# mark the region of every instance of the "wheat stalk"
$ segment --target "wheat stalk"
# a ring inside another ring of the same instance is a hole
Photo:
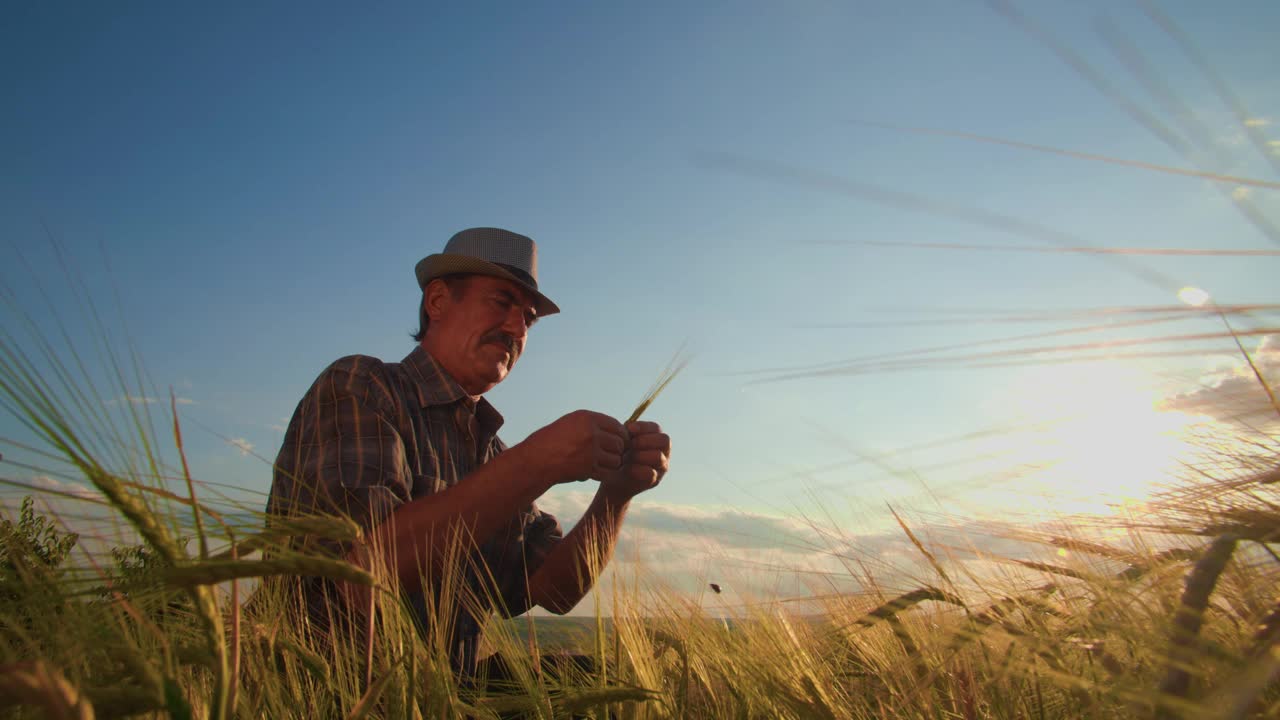
[[[963,608],[965,604],[956,596],[934,587],[929,586],[921,588],[902,594],[890,601],[879,606],[850,623],[866,627],[870,627],[881,621],[887,620],[894,617],[897,613],[907,609],[921,602],[930,600],[950,603]]]
[[[626,424],[637,421],[668,385],[688,364],[691,358],[684,354],[684,347],[682,346],[673,357],[654,383],[645,394],[643,398],[627,419]]]
[[[316,515],[314,516],[297,516],[285,518],[269,518],[269,526],[265,531],[247,536],[232,546],[223,551],[209,556],[210,560],[227,560],[245,556],[257,551],[270,548],[282,541],[295,537],[307,536],[346,542],[359,541],[364,536],[360,526],[348,517],[339,515],[335,516]]]
[[[92,705],[63,675],[41,660],[17,663],[0,667],[0,704],[27,704],[41,707],[47,717],[53,720],[93,720],[95,716]]]
[[[277,576],[313,576],[345,581],[370,588],[377,584],[373,575],[345,561],[318,557],[295,556],[286,558],[272,558],[256,560],[215,560],[177,565],[164,570],[163,576],[166,583],[178,587],[190,587],[207,586],[238,579]]]
[[[1179,608],[1175,613],[1169,652],[1169,666],[1158,690],[1161,695],[1176,698],[1184,697],[1190,685],[1190,668],[1194,661],[1192,647],[1199,633],[1209,598],[1216,586],[1217,581],[1236,549],[1238,538],[1232,535],[1226,535],[1216,539],[1188,575]],[[1156,710],[1156,718],[1174,718],[1170,708],[1162,704]]]

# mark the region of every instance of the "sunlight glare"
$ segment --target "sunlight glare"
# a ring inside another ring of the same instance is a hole
[[[1188,305],[1195,307],[1201,307],[1208,302],[1210,297],[1208,293],[1202,289],[1197,287],[1190,286],[1182,288],[1177,294],[1180,300]]]
[[[1112,514],[1142,506],[1155,490],[1175,482],[1182,465],[1195,451],[1187,439],[1191,428],[1205,421],[1202,417],[1159,409],[1163,394],[1153,388],[1152,378],[1119,367],[1094,365],[1028,371],[1011,384],[1007,401],[1036,427],[1009,439],[1017,459],[1032,470],[1014,480],[1008,491],[1023,498],[1024,509],[1033,497],[1043,501],[1040,510],[1048,514]]]

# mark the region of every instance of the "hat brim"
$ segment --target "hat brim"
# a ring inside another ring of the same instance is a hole
[[[506,279],[519,285],[531,293],[535,299],[535,308],[539,317],[560,313],[560,308],[534,286],[498,265],[472,256],[446,253],[432,254],[421,260],[416,266],[415,271],[419,286],[423,289],[434,279],[451,274],[477,274]]]

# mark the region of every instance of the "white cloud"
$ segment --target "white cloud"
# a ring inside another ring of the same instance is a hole
[[[716,601],[736,602],[812,595],[809,585],[815,578],[837,583],[848,590],[854,589],[851,577],[832,554],[833,543],[802,521],[784,517],[718,507],[652,502],[637,497],[628,512],[608,576],[613,577],[638,577],[685,596],[700,597],[713,609]],[[593,498],[593,490],[557,490],[537,501],[540,509],[556,515],[567,532],[579,519]],[[707,591],[712,581],[722,587],[723,597]],[[585,602],[576,612],[590,612],[590,604]]]
[[[888,592],[900,592],[940,582],[926,559],[899,528],[864,533],[847,527],[813,525],[806,520],[727,508],[646,502],[642,496],[634,501],[626,518],[612,564],[603,581],[633,578],[648,584],[655,584],[716,612],[730,612],[749,604],[786,599],[795,609],[816,610],[812,597],[855,593],[875,587]],[[1045,547],[1016,537],[1012,526],[998,527],[985,523],[948,521],[941,523],[909,520],[914,533],[950,568],[960,563],[1005,567],[990,557],[1030,558],[1044,555]],[[538,501],[539,508],[556,515],[567,532],[586,509],[593,494],[588,490],[559,490]],[[590,603],[583,603],[575,613],[591,613]],[[709,589],[710,582],[721,587],[720,594]]]
[[[1241,356],[1235,356],[1224,368],[1201,378],[1201,387],[1166,399],[1161,404],[1162,409],[1209,416],[1220,419],[1270,410],[1270,401],[1254,373]],[[1254,365],[1275,391],[1280,384],[1280,335],[1271,334],[1263,337],[1251,355]]]
[[[1271,118],[1263,117],[1259,117],[1257,118],[1249,118],[1244,121],[1244,125],[1248,127],[1269,127],[1273,122]]]
[[[1237,148],[1243,146],[1247,141],[1247,137],[1243,132],[1236,130],[1232,130],[1223,135],[1219,135],[1216,139],[1218,144],[1228,148]]]
[[[169,402],[167,398],[159,398],[154,396],[136,395],[125,394],[107,403],[113,405],[125,402],[135,405],[150,405]],[[194,405],[195,401],[186,397],[179,396],[175,398],[176,405]]]
[[[245,438],[241,437],[239,438],[232,438],[228,440],[228,443],[237,449],[242,456],[248,456],[254,451],[254,445]]]
[[[272,423],[267,425],[266,427],[271,430],[280,433],[286,432],[286,426],[284,425]]]
[[[110,548],[135,545],[143,542],[134,529],[96,489],[88,485],[40,474],[32,476],[27,481],[32,491],[23,494],[35,497],[35,511],[55,522],[61,532],[75,533],[79,538],[73,556],[77,562],[86,557],[94,557],[99,565],[111,563]],[[0,496],[0,514],[16,514],[19,501],[14,496]]]
[[[720,547],[749,549],[756,548],[779,549],[816,546],[823,542],[821,535],[804,522],[789,518],[715,507],[646,502],[642,495],[634,501],[627,515],[626,527],[670,535],[690,536],[713,541]],[[590,491],[566,491],[543,497],[538,502],[539,508],[560,518],[563,524],[571,524],[584,513],[593,495]]]
[[[35,475],[31,481],[32,486],[41,489],[93,500],[99,500],[103,497],[96,489],[77,483],[61,481],[46,475]]]

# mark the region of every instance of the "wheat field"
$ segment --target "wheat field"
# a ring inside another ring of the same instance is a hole
[[[1232,343],[1255,382],[1230,435],[1207,443],[1203,458],[1132,515],[1098,520],[1097,527],[1027,528],[1016,540],[1039,551],[1032,556],[983,558],[994,571],[973,573],[972,555],[929,541],[907,512],[893,515],[921,570],[909,579],[882,577],[838,527],[824,529],[826,549],[861,590],[804,598],[749,597],[730,615],[717,614],[653,574],[618,575],[596,589],[596,617],[581,621],[571,643],[558,636],[550,619],[489,623],[485,643],[513,669],[514,685],[503,688],[460,682],[449,667],[445,627],[454,607],[432,608],[438,622],[420,633],[388,572],[366,571],[292,541],[303,536],[353,541],[360,530],[346,518],[308,517],[268,525],[259,505],[227,501],[220,486],[195,478],[187,463],[177,397],[165,405],[112,404],[108,398],[145,394],[148,385],[141,357],[116,352],[105,327],[86,344],[34,321],[24,302],[6,290],[0,342],[0,407],[38,442],[1,441],[31,462],[0,458],[0,480],[6,487],[0,530],[0,716],[18,718],[560,718],[1245,718],[1280,717],[1280,408],[1267,367],[1256,362],[1259,339],[1277,336],[1266,320],[1276,305],[1188,306],[1179,311],[1221,318],[1212,339]],[[315,575],[370,589],[375,612],[365,632],[328,641],[299,621],[291,581]],[[1272,193],[1280,184],[1195,166],[1169,167],[1023,144],[1021,149]],[[867,193],[820,177],[727,156],[707,156],[704,163],[721,170],[840,192]],[[956,354],[870,360],[838,370],[873,375],[955,362]],[[1142,269],[1140,254],[1120,248],[1057,247],[1055,251],[1104,255]],[[1035,361],[1040,353],[989,354],[969,348],[959,357],[969,363]],[[949,135],[958,141],[1019,145],[1006,140],[929,128],[892,127],[889,131]],[[593,657],[592,667],[542,664],[570,647]],[[635,411],[642,413],[684,366],[677,357]],[[1057,347],[1065,364],[1099,349],[1067,338]],[[1008,226],[1004,219],[942,209],[947,219]],[[769,376],[770,381],[820,376],[832,368],[816,366]],[[1034,36],[1039,30],[1005,3],[992,3]],[[1279,243],[1270,219],[1255,207],[1255,224]],[[20,478],[33,471],[60,482],[36,486]],[[107,368],[108,386],[86,368]],[[480,602],[458,591],[451,602]]]

